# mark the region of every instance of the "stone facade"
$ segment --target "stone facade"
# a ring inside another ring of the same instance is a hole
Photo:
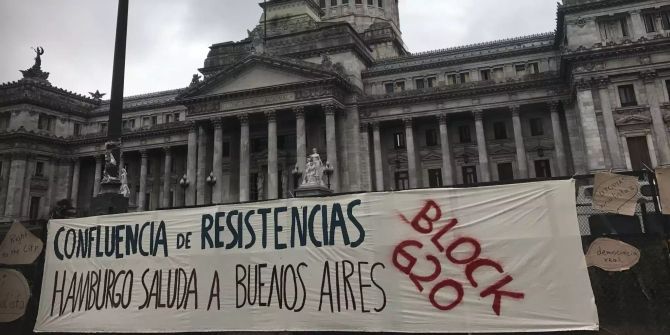
[[[396,0],[270,0],[265,6],[266,13],[245,40],[213,44],[197,77],[185,88],[125,98],[122,165],[128,169],[131,209],[137,211],[169,207],[292,197],[308,153],[314,148],[336,169],[329,182],[335,193],[446,186],[504,180],[567,176],[604,170],[628,170],[670,164],[670,145],[668,141],[670,65],[670,0],[566,0],[558,6],[556,32],[420,53],[409,53],[402,40]],[[24,72],[24,79],[0,85],[0,223],[16,219],[45,218],[54,202],[69,197],[84,216],[99,187],[109,101],[86,97],[52,86],[39,68]]]

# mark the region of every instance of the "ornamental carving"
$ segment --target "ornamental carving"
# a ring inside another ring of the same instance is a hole
[[[618,126],[632,125],[639,124],[651,124],[652,120],[650,112],[648,107],[635,107],[633,108],[621,108],[614,111],[615,124]]]

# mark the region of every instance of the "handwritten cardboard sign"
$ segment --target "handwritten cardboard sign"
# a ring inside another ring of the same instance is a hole
[[[14,222],[0,245],[0,264],[15,265],[23,265],[33,263],[43,250],[43,242],[29,231],[19,222]]]
[[[660,199],[662,208],[662,213],[666,215],[670,215],[670,168],[656,168],[656,175],[657,183],[659,190]]]
[[[598,173],[595,177],[593,200],[593,208],[602,211],[630,216],[634,216],[637,203],[639,197],[638,178],[631,176],[626,176],[609,173]]]
[[[640,258],[640,251],[633,246],[621,241],[608,238],[599,238],[592,243],[589,248],[586,255],[587,265],[590,266],[595,266],[609,272],[619,272],[628,270],[637,264]]]
[[[27,282],[24,276],[17,271],[8,269],[0,269],[0,323],[5,323],[15,321],[25,314],[26,309],[30,295],[30,290]]]

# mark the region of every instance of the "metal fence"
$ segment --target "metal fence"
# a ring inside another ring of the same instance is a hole
[[[623,241],[637,247],[641,252],[640,262],[628,272],[606,272],[594,267],[588,269],[598,308],[601,330],[596,334],[637,335],[670,335],[670,252],[668,247],[670,242],[670,217],[661,214],[658,191],[653,173],[646,171],[626,173],[638,177],[641,196],[637,206],[635,216],[630,217],[606,213],[592,208],[593,175],[575,176],[576,205],[579,227],[582,237],[584,252],[595,239],[605,236]],[[44,260],[42,256],[32,265],[10,267],[23,273],[28,281],[33,293],[25,316],[14,322],[0,325],[0,334],[32,334],[32,329],[36,318]],[[33,233],[45,240],[46,222],[32,222],[27,225]],[[456,187],[473,187],[506,184],[510,183],[497,182]],[[570,334],[594,334],[594,332],[570,332]],[[0,231],[0,241],[5,237]],[[512,183],[528,182],[516,181]]]

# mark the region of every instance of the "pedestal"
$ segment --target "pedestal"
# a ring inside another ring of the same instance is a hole
[[[90,215],[93,216],[128,213],[128,198],[119,193],[121,182],[114,182],[110,183],[105,183],[101,184],[101,193],[97,195],[92,199],[90,211]]]
[[[320,186],[316,185],[312,186],[305,185],[307,186],[301,186],[295,190],[295,196],[300,198],[309,197],[316,197],[330,195],[334,192],[328,188],[324,186]]]

